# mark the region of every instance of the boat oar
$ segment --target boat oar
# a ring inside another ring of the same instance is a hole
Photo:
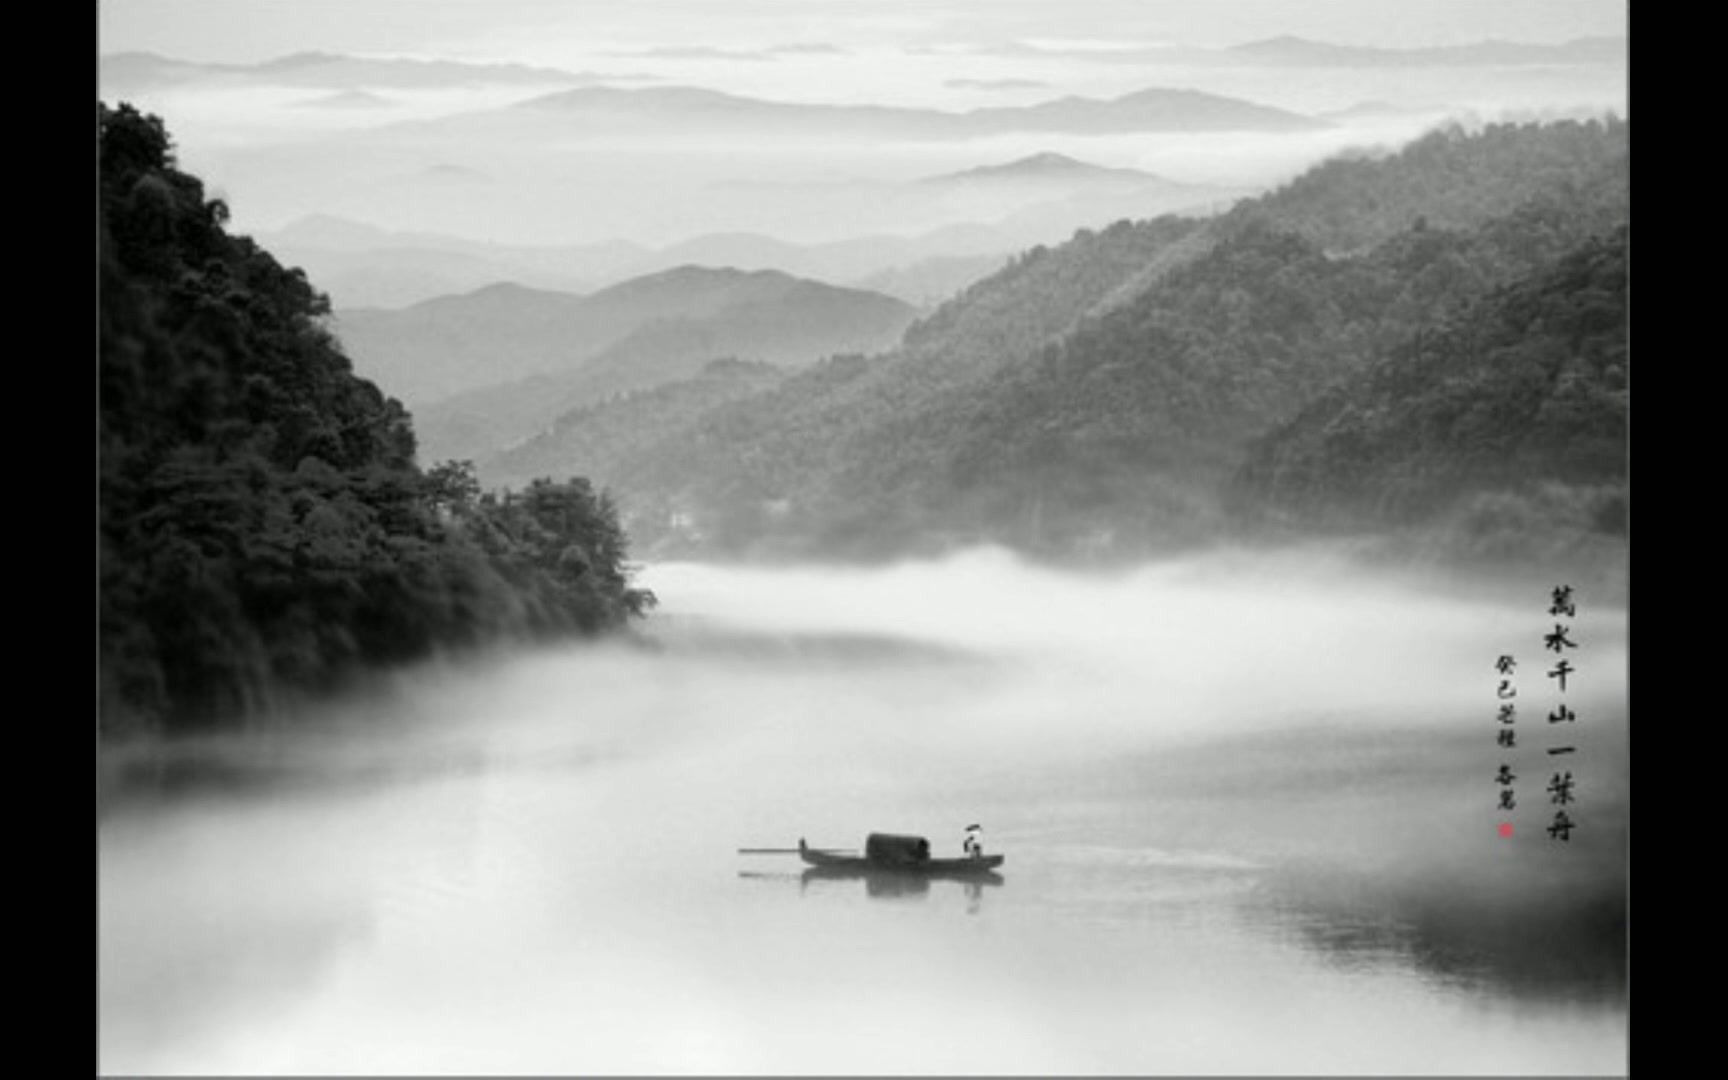
[[[737,848],[739,854],[799,854],[801,849],[795,848]],[[857,849],[840,849],[806,848],[802,850],[815,853],[826,854],[855,854]]]

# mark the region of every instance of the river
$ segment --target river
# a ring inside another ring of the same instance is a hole
[[[278,726],[159,752],[104,798],[99,824],[99,1055],[103,1074],[517,1073],[1620,1074],[1626,1070],[1626,610],[1580,591],[1570,685],[1559,698],[1541,636],[1553,626],[1546,589],[1461,592],[1370,573],[1332,557],[1223,554],[1109,572],[1059,572],[981,550],[930,562],[864,569],[651,565],[642,578],[663,600],[636,643],[542,649],[413,669],[377,689]],[[969,823],[1007,860],[997,881],[805,880],[796,856],[738,854],[739,847],[859,846],[869,831],[919,833],[953,856]],[[1498,656],[1515,656],[1521,745],[1497,746]],[[1549,781],[1562,762],[1576,781],[1571,840],[1551,839]],[[1501,761],[1515,766],[1517,809],[1497,810]],[[1578,719],[1562,726],[1542,718],[1561,699]]]

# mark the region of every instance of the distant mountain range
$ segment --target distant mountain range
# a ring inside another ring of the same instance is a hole
[[[1366,64],[1362,52],[1288,38],[1202,52],[1218,64],[1266,68],[1262,79],[1190,63],[1189,51],[1143,74],[1168,83],[1126,94],[1065,95],[1061,80],[1005,98],[943,92],[940,63],[920,106],[829,103],[689,85],[659,85],[679,68],[650,73],[304,53],[259,64],[208,64],[133,51],[100,58],[102,92],[122,96],[143,87],[172,91],[136,99],[145,109],[186,110],[199,154],[252,221],[275,225],[317,210],[428,233],[481,228],[522,245],[512,252],[392,237],[361,258],[352,249],[301,242],[271,249],[302,266],[343,306],[398,306],[503,281],[579,293],[687,261],[748,268],[771,267],[836,284],[915,282],[901,297],[923,304],[964,279],[954,259],[1003,255],[1127,218],[1214,211],[1356,139],[1381,143],[1413,136],[1438,118],[1433,102],[1463,101],[1489,115],[1500,96],[1560,109],[1571,100],[1613,102],[1617,73],[1609,69],[1523,70],[1471,85],[1469,98],[1456,98],[1449,68],[1404,81],[1393,67],[1309,85],[1286,100],[1282,68],[1331,56]],[[799,250],[772,259],[661,252],[690,238],[733,233],[795,241]],[[653,247],[641,261],[591,251],[530,252],[540,236],[580,243],[612,234]],[[995,232],[988,246],[905,242],[958,223]],[[1302,102],[1376,100],[1392,106],[1319,115]],[[1446,60],[1443,51],[1367,50],[1381,61]],[[1611,46],[1531,46],[1549,58],[1612,52]],[[1264,135],[1250,151],[1213,138]],[[1167,180],[1222,178],[1218,189]]]
[[[425,454],[434,457],[466,457],[516,441],[573,407],[616,394],[688,377],[712,359],[739,358],[797,368],[836,353],[875,351],[893,346],[917,312],[909,304],[878,294],[829,286],[774,271],[745,271],[684,266],[581,296],[505,284],[421,303],[400,311],[352,310],[337,312],[336,329],[357,371],[414,408]]]
[[[1629,125],[1616,121],[1438,130],[1391,155],[1334,160],[1214,218],[1125,222],[1019,255],[908,329],[899,350],[873,357],[838,357],[779,379],[722,370],[566,413],[529,440],[479,461],[485,483],[518,483],[535,475],[585,475],[616,488],[632,535],[645,552],[772,557],[880,557],[989,541],[1052,554],[1128,555],[1223,537],[1355,529],[1398,532],[1453,555],[1537,558],[1546,574],[1623,536],[1626,474],[1625,223],[1629,210]]]
[[[390,98],[366,90],[344,90],[304,101],[300,105],[309,108],[364,111],[391,108],[395,103]]]
[[[914,139],[975,138],[1019,132],[1082,135],[1119,134],[1133,132],[1286,132],[1319,130],[1326,122],[1280,109],[1193,90],[1153,88],[1106,100],[1071,96],[1032,105],[983,107],[963,112],[876,105],[838,105],[772,101],[692,87],[670,86],[642,88],[587,87],[552,93],[513,106],[508,111],[557,118],[560,130],[578,126],[610,131],[629,131],[633,125],[652,124],[658,129],[687,129],[715,132],[745,130],[780,136],[800,134],[843,134]]]
[[[798,244],[754,233],[710,234],[657,249],[620,241],[545,247],[488,244],[446,235],[388,231],[340,218],[316,215],[256,237],[286,263],[304,268],[342,309],[398,308],[506,282],[547,290],[583,293],[634,277],[692,264],[752,270],[781,269],[797,277],[883,292],[918,305],[942,299],[981,274],[1030,241],[1016,232],[979,225],[947,227],[917,236],[871,236],[820,244]]]
[[[224,64],[179,60],[148,52],[134,51],[100,56],[99,75],[103,93],[112,95],[200,83],[267,85],[343,90],[364,88],[441,89],[478,85],[556,86],[591,81],[596,75],[512,63],[494,64],[439,60],[373,59],[318,52],[299,53],[256,64]]]
[[[484,85],[536,87],[651,81],[657,77],[647,72],[576,71],[520,64],[359,57],[319,52],[302,52],[255,64],[223,64],[181,60],[149,52],[129,51],[99,56],[100,82],[106,95],[200,83],[294,86],[330,89],[431,89]],[[1046,47],[1018,46],[1014,54],[1026,56],[1071,55],[1098,62],[1126,63],[1249,64],[1258,66],[1359,67],[1437,66],[1488,67],[1622,63],[1628,60],[1628,43],[1625,37],[1591,37],[1555,44],[1525,43],[1490,40],[1452,46],[1405,49],[1346,46],[1288,35],[1220,49],[1179,48],[1096,50],[1073,53]],[[1040,89],[1046,84],[1028,79],[954,79],[948,85],[963,89]],[[720,53],[711,55],[765,58],[768,54]],[[630,54],[646,60],[657,56],[651,52]],[[662,58],[688,58],[660,52]],[[700,101],[685,95],[686,105]]]
[[[829,294],[740,306],[708,318],[654,320],[580,363],[560,371],[462,393],[419,407],[414,415],[426,460],[483,458],[533,437],[569,411],[688,379],[718,358],[771,366],[778,371],[800,369],[829,356],[882,351],[896,344],[895,330],[910,322],[911,309],[864,304],[836,289]]]
[[[1187,89],[1149,88],[1108,100],[1069,96],[1024,106],[991,106],[956,112],[927,108],[775,101],[689,86],[620,87],[614,84],[652,78],[644,73],[577,72],[518,64],[482,64],[440,60],[378,59],[306,52],[255,65],[195,63],[144,52],[125,52],[99,58],[99,82],[103,95],[120,96],[194,85],[299,87],[336,91],[425,90],[491,86],[552,90],[507,107],[507,115],[555,117],[558,131],[579,128],[626,134],[645,124],[656,130],[751,131],[764,135],[843,134],[914,139],[973,138],[1021,132],[1084,135],[1136,132],[1288,132],[1323,129],[1326,121],[1230,97]],[[455,122],[459,128],[497,126],[503,118],[490,110],[416,122],[424,132]],[[352,108],[365,99],[346,99]]]
[[[1102,167],[1054,154],[1045,154],[892,186],[861,184],[821,194],[840,208],[894,199],[899,212],[932,220],[957,214],[979,214],[989,220],[943,226],[912,235],[865,235],[853,239],[801,244],[749,232],[708,234],[656,249],[624,242],[536,247],[492,244],[432,233],[391,231],[328,215],[308,217],[257,237],[284,261],[301,266],[343,307],[397,307],[505,281],[566,292],[585,292],[614,282],[687,264],[782,270],[795,276],[884,292],[916,305],[941,301],[1019,249],[1066,239],[1078,228],[1103,226],[1114,220],[1220,209],[1247,191],[1178,183],[1139,170]],[[481,182],[465,170],[458,179]]]
[[[503,282],[576,293],[685,264],[778,270],[827,283],[883,291],[917,305],[942,300],[1018,249],[1065,240],[1077,229],[1172,212],[1213,212],[1250,191],[1180,183],[1141,170],[1107,167],[1048,152],[1014,160],[900,183],[861,182],[818,189],[788,183],[780,197],[820,198],[838,214],[889,204],[907,220],[941,220],[969,214],[975,218],[910,234],[881,234],[817,243],[796,243],[748,231],[702,235],[658,248],[620,241],[542,247],[488,243],[433,233],[392,231],[329,215],[313,215],[257,237],[286,262],[304,267],[341,307],[396,307]],[[422,170],[426,178],[449,183],[482,184],[491,180],[475,170],[447,164]]]
[[[1014,60],[1060,60],[1093,64],[1148,66],[1166,69],[1228,67],[1235,68],[1448,67],[1486,69],[1536,66],[1573,67],[1625,64],[1629,60],[1625,37],[1586,37],[1559,43],[1530,43],[1484,40],[1456,45],[1402,49],[1342,45],[1288,35],[1221,48],[1125,42],[1116,47],[1104,48],[1018,41],[971,48],[970,53]]]
[[[1177,186],[1173,181],[1139,170],[1098,166],[1059,153],[1043,152],[1000,165],[983,166],[925,178],[923,184],[961,187],[1004,184],[1059,184],[1086,187],[1149,187],[1155,185]]]
[[[1577,39],[1559,44],[1532,44],[1490,40],[1455,46],[1396,49],[1336,45],[1287,35],[1235,46],[1226,51],[1233,57],[1270,65],[1314,67],[1471,67],[1592,64],[1627,60],[1627,41],[1623,38],[1598,37]]]

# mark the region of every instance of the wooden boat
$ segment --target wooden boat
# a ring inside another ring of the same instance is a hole
[[[801,837],[798,851],[803,861],[816,869],[838,873],[897,873],[930,877],[964,877],[979,876],[1000,877],[992,872],[1006,862],[1004,855],[980,855],[957,858],[932,858],[929,842],[921,837],[886,834],[869,834],[863,856],[841,855],[809,847]]]

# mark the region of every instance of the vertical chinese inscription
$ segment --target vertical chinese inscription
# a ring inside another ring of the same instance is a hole
[[[1516,688],[1513,677],[1517,663],[1513,656],[1502,654],[1495,662],[1495,669],[1500,677],[1496,691],[1498,710],[1497,744],[1503,750],[1502,759],[1494,781],[1499,787],[1499,810],[1508,814],[1516,808],[1516,794],[1514,786],[1517,778],[1509,761],[1503,759],[1513,756],[1511,751],[1516,748]],[[1512,824],[1503,820],[1499,827],[1501,836],[1512,836]]]
[[[1555,681],[1560,700],[1556,709],[1548,714],[1552,745],[1546,750],[1549,757],[1564,758],[1565,769],[1556,767],[1547,786],[1550,803],[1556,808],[1553,820],[1546,831],[1551,839],[1569,842],[1571,834],[1577,827],[1567,810],[1575,801],[1576,782],[1571,767],[1576,748],[1572,743],[1576,713],[1568,707],[1564,699],[1569,677],[1577,672],[1568,660],[1567,651],[1579,648],[1571,636],[1572,625],[1556,621],[1551,632],[1543,636],[1543,649],[1555,654],[1555,665],[1546,673],[1548,678]],[[1552,590],[1549,614],[1557,619],[1575,619],[1577,614],[1572,587],[1561,584]]]

